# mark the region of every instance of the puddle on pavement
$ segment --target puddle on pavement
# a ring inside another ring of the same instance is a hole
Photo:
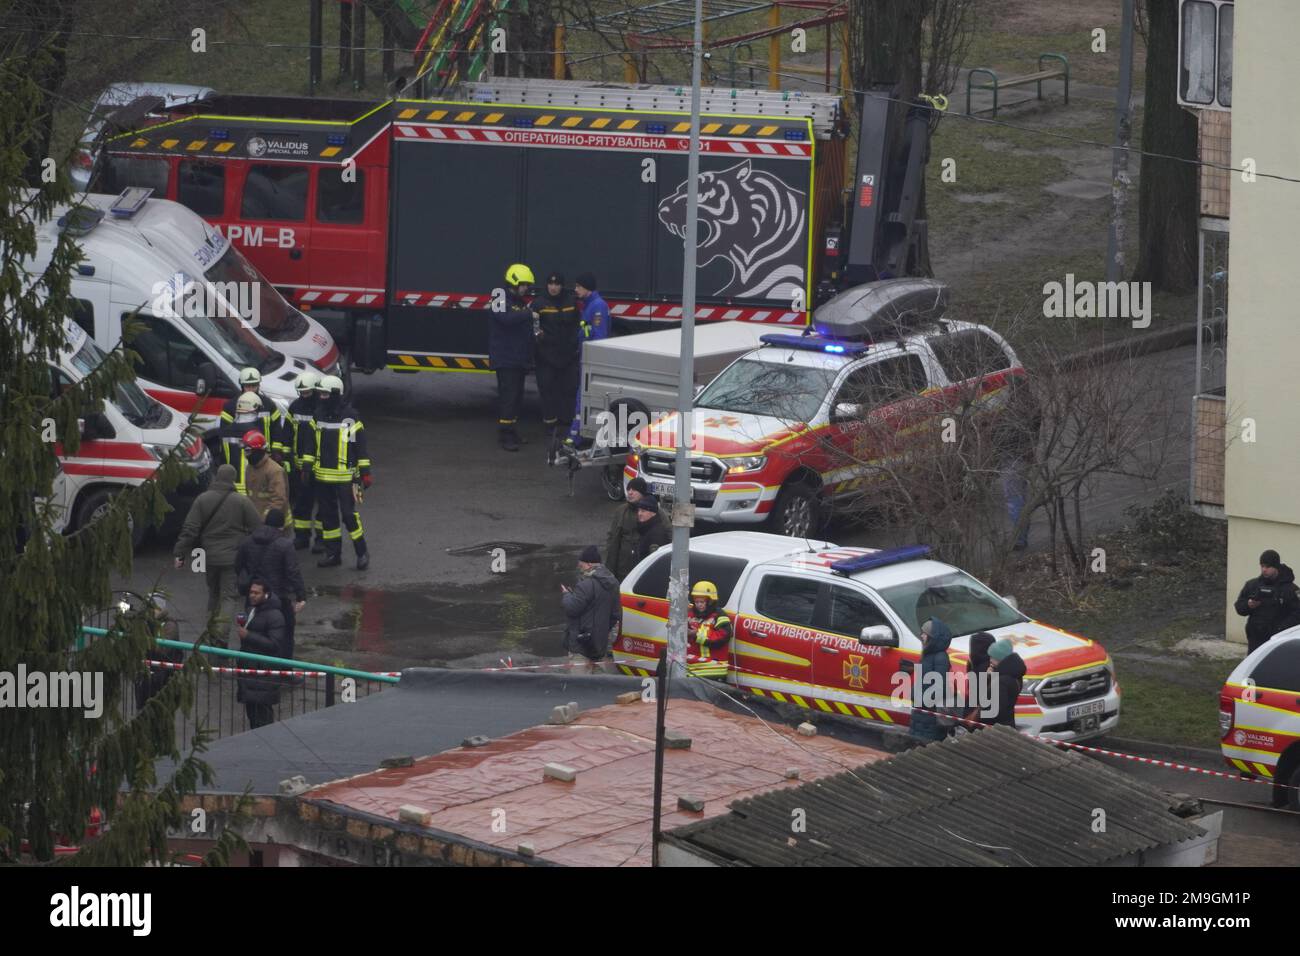
[[[394,670],[409,666],[442,666],[475,667],[498,666],[499,659],[509,657],[516,664],[563,659],[564,618],[560,603],[560,583],[573,583],[575,572],[573,548],[547,549],[542,546],[507,542],[493,542],[452,551],[483,557],[499,547],[514,557],[507,572],[481,584],[379,589],[355,585],[315,587],[296,630],[296,654],[302,659],[332,663],[337,660],[368,670]]]

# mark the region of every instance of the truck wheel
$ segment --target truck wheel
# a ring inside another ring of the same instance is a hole
[[[601,482],[607,496],[611,501],[617,502],[624,500],[624,494],[622,478],[622,466],[607,466],[601,469]]]
[[[1281,795],[1285,808],[1295,811],[1300,811],[1300,754],[1297,754],[1295,759],[1286,771],[1278,773],[1276,782],[1284,785],[1290,789],[1282,790]],[[1278,768],[1281,772],[1286,763],[1280,763]]]
[[[787,484],[779,493],[770,517],[771,528],[775,533],[793,537],[810,537],[822,528],[821,505],[817,492],[812,486],[802,482]]]
[[[76,529],[80,531],[90,525],[108,510],[116,493],[107,489],[97,489],[85,497],[78,507]],[[145,536],[145,527],[132,516],[129,518],[132,547],[137,550]]]

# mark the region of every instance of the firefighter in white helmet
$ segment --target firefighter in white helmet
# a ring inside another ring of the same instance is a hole
[[[244,437],[251,431],[260,432],[269,443],[270,415],[263,409],[262,400],[255,392],[248,391],[242,394],[235,400],[231,421],[223,423],[219,431],[221,456],[222,461],[233,466],[236,472],[235,491],[246,495],[246,474],[247,464]]]
[[[314,446],[312,468],[314,495],[320,517],[325,554],[318,567],[331,567],[341,565],[342,537],[340,522],[347,528],[357,556],[357,568],[364,571],[369,565],[369,555],[353,490],[354,474],[365,488],[371,487],[372,479],[364,427],[356,411],[344,402],[342,381],[337,376],[324,376],[318,386],[319,401],[313,417]]]
[[[315,453],[315,433],[312,427],[313,417],[318,404],[318,388],[321,377],[315,371],[307,370],[299,375],[295,385],[298,396],[288,407],[286,417],[289,453],[286,462],[289,467],[289,484],[295,549],[305,549],[311,545],[312,535],[316,533],[317,545],[312,550],[317,553],[323,552],[324,548],[320,535],[320,523],[313,515],[315,503],[313,495],[312,469]]]
[[[255,367],[243,367],[239,374],[241,395],[226,401],[221,411],[220,422],[224,437],[225,427],[235,422],[236,404],[243,395],[254,394],[258,399],[266,419],[263,430],[268,442],[268,451],[277,463],[283,463],[288,450],[284,433],[284,426],[278,406],[260,392],[261,374]]]

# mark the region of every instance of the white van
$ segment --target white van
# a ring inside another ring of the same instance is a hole
[[[293,383],[310,362],[336,375],[338,349],[320,326],[294,310],[282,330],[302,329],[288,344],[308,357],[287,355],[282,340],[271,344],[230,309],[214,309],[203,315],[174,307],[165,290],[187,288],[198,290],[211,302],[221,297],[209,274],[215,266],[241,270],[247,261],[214,229],[178,204],[149,198],[147,190],[128,190],[119,197],[89,194],[82,205],[59,207],[49,221],[37,224],[38,252],[25,266],[33,276],[44,272],[61,231],[70,231],[82,248],[82,259],[72,280],[76,322],[105,350],[114,348],[122,338],[124,322],[138,321],[143,329],[129,344],[140,357],[140,386],[152,397],[186,416],[197,408],[200,424],[215,425],[223,402],[238,394],[238,370],[249,365],[261,371],[263,393],[285,406],[296,398]],[[262,300],[261,319],[264,327],[278,305],[290,308],[264,280],[258,284]]]
[[[61,442],[54,445],[60,469],[49,500],[56,510],[55,531],[70,533],[85,527],[107,508],[114,494],[126,487],[137,486],[154,475],[161,460],[179,445],[183,447],[184,461],[193,471],[190,481],[170,493],[169,499],[195,495],[211,480],[211,457],[200,437],[186,431],[186,418],[148,396],[135,382],[119,384],[112,399],[104,401],[100,411],[88,414],[82,419],[81,440],[75,456],[68,454]],[[56,394],[82,380],[104,360],[104,354],[82,328],[65,319],[67,344],[51,367],[52,386]],[[137,545],[144,535],[144,527],[134,527],[132,540]]]

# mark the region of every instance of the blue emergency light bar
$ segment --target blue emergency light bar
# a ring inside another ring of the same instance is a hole
[[[810,351],[856,356],[866,353],[870,347],[867,343],[841,341],[814,335],[798,335],[778,333],[769,333],[761,336],[760,341],[765,344]]]
[[[339,133],[334,133],[332,134],[328,134],[326,139],[329,146],[344,146],[347,142],[347,134]]]
[[[131,218],[143,207],[154,191],[151,187],[127,187],[110,206],[110,213],[116,218]]]
[[[662,135],[666,133],[668,127],[663,123],[647,123],[645,127],[646,133],[652,135]]]
[[[534,125],[534,117],[516,117],[513,121],[513,126],[517,128],[532,128]]]
[[[801,141],[806,140],[807,136],[806,130],[800,129],[788,129],[784,131],[784,137],[786,140]]]
[[[229,138],[229,130],[222,128],[211,128],[209,131],[209,138],[217,140],[225,140]]]
[[[829,568],[832,572],[846,576],[872,569],[926,557],[930,552],[929,545],[916,545],[898,548],[888,549],[857,557],[842,559],[831,564]]]

